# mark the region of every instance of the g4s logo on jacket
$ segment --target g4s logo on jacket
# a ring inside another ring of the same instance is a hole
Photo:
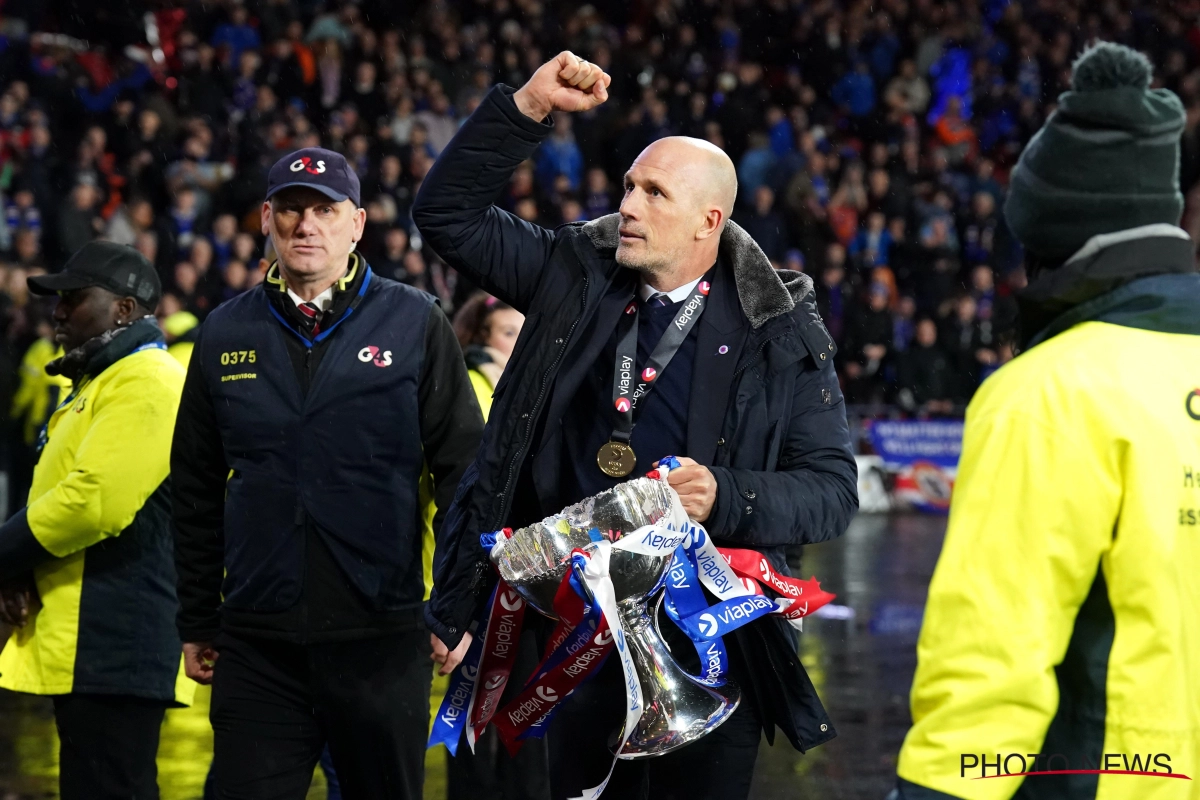
[[[289,167],[291,171],[296,172],[304,170],[312,174],[320,174],[326,171],[325,161],[321,160],[317,161],[315,167],[313,166],[310,157],[303,157],[291,163]]]
[[[376,346],[366,346],[359,351],[358,356],[359,360],[365,363],[371,362],[380,367],[386,367],[392,365],[392,350],[382,351]]]

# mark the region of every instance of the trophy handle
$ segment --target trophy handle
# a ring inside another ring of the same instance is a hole
[[[622,759],[636,759],[663,755],[698,739],[717,727],[733,713],[740,701],[740,690],[730,682],[720,687],[706,686],[685,672],[675,661],[654,620],[648,614],[646,597],[625,599],[617,603],[618,612],[642,691],[644,710],[635,730],[616,756]]]

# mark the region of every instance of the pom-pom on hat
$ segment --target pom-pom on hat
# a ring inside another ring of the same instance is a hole
[[[1144,55],[1120,44],[1100,42],[1085,50],[1074,63],[1071,90],[1060,95],[1057,109],[1028,144],[1013,171],[1005,211],[1006,222],[1020,242],[1034,254],[1051,261],[1070,257],[1092,236],[1157,223],[1178,224],[1184,206],[1178,180],[1181,135],[1186,117],[1180,100],[1167,89],[1149,89],[1154,68]]]

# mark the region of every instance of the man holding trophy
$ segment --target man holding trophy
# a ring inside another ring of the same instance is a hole
[[[560,509],[644,475],[670,454],[680,458],[667,477],[691,520],[703,523],[716,544],[760,551],[775,571],[786,576],[784,546],[823,541],[842,534],[857,506],[856,473],[841,394],[833,367],[834,346],[816,311],[811,280],[800,273],[776,272],[751,237],[729,219],[737,192],[734,165],[720,149],[700,140],[673,136],[651,144],[627,171],[620,213],[550,232],[491,205],[519,164],[530,157],[553,128],[550,114],[590,110],[607,100],[608,74],[567,51],[542,66],[521,90],[500,85],[491,92],[441,155],[416,198],[412,216],[428,242],[450,264],[526,315],[526,323],[500,385],[477,460],[465,476],[443,528],[435,565],[435,589],[426,610],[436,658],[447,673],[468,653],[468,628],[493,586],[492,570],[478,534],[529,525]],[[608,785],[612,797],[746,797],[762,731],[772,742],[776,727],[802,751],[834,737],[832,726],[796,655],[796,640],[785,620],[768,615],[728,635],[729,678],[741,688],[737,710],[709,734],[658,759],[620,761]],[[621,726],[623,679],[618,659],[611,659],[560,708],[548,728],[553,796],[570,797],[602,780],[612,760],[610,734]],[[700,659],[687,660],[688,639],[664,624],[672,656],[694,675]]]

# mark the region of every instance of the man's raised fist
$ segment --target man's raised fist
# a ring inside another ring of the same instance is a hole
[[[608,88],[612,78],[598,67],[568,51],[563,51],[536,71],[527,83],[514,94],[514,100],[520,112],[539,122],[554,111],[576,112],[590,110],[608,100]]]

